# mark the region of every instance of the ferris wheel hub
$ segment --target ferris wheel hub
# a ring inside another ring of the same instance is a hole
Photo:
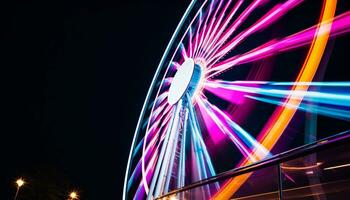
[[[171,83],[168,95],[168,102],[171,106],[175,104],[187,93],[191,96],[194,94],[200,81],[201,77],[202,70],[200,66],[194,62],[194,60],[190,58],[187,58],[182,64],[177,70],[177,71]]]

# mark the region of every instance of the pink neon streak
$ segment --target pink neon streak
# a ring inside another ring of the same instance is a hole
[[[239,9],[243,2],[243,0],[241,0],[237,2],[234,7],[230,12],[228,16],[225,20],[223,24],[220,26],[219,30],[215,35],[213,39],[212,38],[209,44],[205,50],[203,55],[201,56],[205,58],[209,57],[206,55],[208,54],[210,49],[212,49],[212,47],[217,41],[222,34],[225,29],[231,20],[232,18],[236,13],[238,9]],[[227,7],[229,5],[228,3]],[[226,13],[226,8],[225,11]],[[224,14],[223,12],[222,14]]]
[[[201,16],[201,11],[203,7],[207,2],[209,0],[205,0],[202,4],[201,6],[196,13],[194,17],[191,21],[188,27],[185,32],[185,34],[181,37],[180,41],[175,50],[170,60],[173,60],[178,51],[178,50],[180,46],[180,45],[184,39],[187,33],[192,26],[195,20],[198,16],[200,14]],[[164,77],[165,77],[168,71],[167,69],[165,73],[164,72]],[[159,94],[159,91],[158,92]]]
[[[180,48],[182,57],[185,59],[189,58],[188,57],[187,52],[186,54],[186,50],[183,44],[181,42]]]
[[[213,27],[214,22],[216,21],[216,17],[218,12],[222,5],[223,1],[221,0],[220,1],[220,2],[215,11],[215,12],[210,20],[209,27],[206,31],[205,29],[205,36],[202,42],[202,44],[199,48],[199,53],[198,51],[197,57],[200,57],[200,54],[203,49],[204,48],[206,44],[208,39],[208,35],[212,34],[212,31],[211,31]]]
[[[211,1],[210,6],[208,11],[207,16],[205,20],[204,24],[202,28],[202,30],[200,30],[200,40],[198,46],[194,55],[196,57],[201,47],[203,42],[203,38],[206,32],[208,21],[210,17],[212,14],[214,3],[214,1]]]
[[[159,123],[161,119],[159,119],[152,124],[151,128],[149,128],[150,123],[151,119],[149,119],[149,122],[146,129],[146,133],[144,137],[145,139],[143,143],[142,150],[141,162],[142,168],[141,167],[142,180],[144,183],[144,187],[147,194],[148,192],[148,187],[147,183],[145,179],[146,179],[145,174],[145,160],[147,157],[146,151],[149,146],[145,145],[147,144],[147,140],[150,134],[154,129],[153,127],[157,128],[157,126]],[[162,118],[165,114],[170,114],[165,112],[162,114]],[[157,130],[157,136],[160,129],[155,129]],[[155,104],[154,103],[152,110],[153,111],[154,107]],[[151,117],[153,114],[153,112],[152,113],[151,111]],[[152,138],[157,138],[153,136]]]
[[[162,102],[163,104],[163,101],[167,98],[168,94],[168,91],[167,91],[163,93],[157,97],[155,105],[157,108]]]
[[[198,98],[198,106],[203,108],[200,109],[203,110],[204,110],[214,122],[218,127],[223,134],[228,135],[231,140],[242,154],[243,155],[248,158],[255,160],[255,159],[250,152],[250,151],[242,142],[242,141],[233,134],[231,133],[230,128],[226,127],[228,126],[223,123],[223,118],[220,118],[214,111],[213,107],[209,102],[204,99],[202,99]],[[210,107],[211,111],[209,111],[207,110],[205,105],[207,105]]]
[[[217,50],[232,34],[246,19],[252,11],[265,2],[267,2],[264,0],[257,0],[250,4],[247,9],[242,12],[241,14],[227,30],[219,40],[214,46],[211,51],[208,52],[209,57],[211,57],[213,53],[213,52],[217,51]]]
[[[252,34],[265,28],[271,25],[286,14],[286,13],[300,4],[303,0],[290,0],[286,2],[287,3],[277,5],[273,8],[258,21],[252,26],[238,35],[233,39],[217,51],[219,52],[214,54],[214,56],[207,61],[209,63],[216,63],[221,57],[225,55]]]
[[[178,62],[174,61],[170,64],[177,70],[180,66],[180,64]]]
[[[133,179],[137,179],[141,174],[142,162],[142,160],[140,159],[137,164],[135,168],[130,177],[133,177]],[[170,117],[166,117],[166,118],[163,123],[162,128],[163,126],[166,128],[164,128],[160,137],[160,141],[157,146],[156,149],[158,149],[161,143],[164,139],[167,128],[169,125],[170,124],[165,124],[169,119]],[[152,148],[147,148],[145,153],[147,158],[145,158],[147,161],[150,154],[150,150],[153,150],[153,146]],[[156,138],[158,137],[153,137]],[[170,116],[170,114],[168,115]]]
[[[244,103],[245,97],[244,98],[245,93],[242,92],[229,90],[224,88],[217,88],[205,87],[206,90],[219,97],[221,97],[220,98],[237,105]]]
[[[190,26],[189,33],[189,40],[187,41],[189,41],[187,49],[188,49],[188,53],[189,57],[192,57],[193,53],[192,54],[193,50],[192,41],[193,36],[192,29]]]
[[[196,33],[194,44],[195,43],[193,50],[194,49],[193,55],[195,55],[196,52],[198,48],[199,42],[199,36],[200,32],[199,31],[201,27],[202,23],[202,11],[200,11],[199,16],[198,23],[198,27]]]
[[[207,72],[210,77],[214,76],[236,65],[242,64],[255,61],[261,59],[290,50],[306,45],[310,43],[314,37],[314,35],[317,30],[317,25],[310,28],[302,31],[290,36],[284,38],[280,40],[273,40],[262,45],[242,55],[238,55],[216,64],[210,69]],[[350,13],[349,11],[345,13],[334,18],[334,22],[330,21],[327,22],[328,25],[332,25],[331,33],[331,37],[333,37],[350,31]],[[322,28],[319,32],[319,35],[323,33]]]
[[[200,55],[198,56],[201,57],[202,57],[205,52],[207,51],[208,47],[211,43],[213,38],[217,33],[218,29],[221,24],[227,10],[232,1],[233,0],[229,0],[226,4],[222,11],[221,12],[216,23],[215,24],[213,31],[209,34],[209,38],[208,38],[203,46],[204,46],[204,47]]]
[[[155,161],[158,157],[157,150],[156,150],[147,166],[145,173],[145,179],[142,180],[144,181],[141,181],[137,190],[135,194],[134,199],[144,199],[144,197],[147,192],[148,195],[148,186],[145,186],[149,184],[147,183],[150,182],[153,176],[153,170],[156,163]]]
[[[186,33],[187,33],[189,29],[192,25],[195,20],[196,17],[207,1],[208,0],[205,0],[199,9],[194,18],[194,19],[192,19],[188,27],[185,32]],[[178,46],[177,46],[175,51],[171,58],[172,61],[174,58],[186,34],[184,34],[181,39]],[[142,168],[143,180],[145,183],[144,176],[144,171],[145,173],[144,166],[144,158],[143,155],[141,159],[142,163]],[[168,71],[169,70],[167,70],[164,75],[163,80],[164,80],[166,75]],[[145,145],[143,145],[143,153],[142,153],[144,156]],[[162,88],[161,86],[158,90],[157,94],[158,96],[161,88]],[[144,189],[148,188],[147,183],[147,181]],[[153,111],[155,105],[155,103],[152,108]],[[145,137],[147,138],[147,131]],[[152,111],[151,114],[152,116]],[[149,122],[148,125],[149,127]],[[147,128],[148,130],[148,127]]]
[[[214,143],[214,144],[218,144],[223,140],[224,140],[226,136],[224,135],[215,122],[214,122],[206,111],[204,107],[200,106],[198,106],[200,112],[204,120],[203,120],[206,127],[208,131],[209,135],[211,139]]]

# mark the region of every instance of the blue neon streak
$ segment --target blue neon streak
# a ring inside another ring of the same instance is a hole
[[[297,109],[302,110],[306,112],[315,113],[322,115],[346,120],[350,120],[350,110],[341,109],[335,108],[331,108],[323,106],[317,105],[312,104],[302,103],[297,107],[297,106],[291,104],[287,104],[282,101],[275,100],[267,98],[258,97],[250,96],[246,96],[249,98],[268,103],[281,106],[297,108]]]

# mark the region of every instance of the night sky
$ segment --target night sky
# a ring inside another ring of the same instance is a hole
[[[10,5],[2,6],[1,19],[1,75],[2,85],[1,96],[4,101],[1,106],[2,117],[0,147],[0,199],[12,199],[15,192],[14,180],[21,176],[29,182],[20,192],[21,199],[63,199],[71,189],[77,189],[81,194],[81,199],[120,199],[129,149],[139,114],[153,75],[169,40],[190,1],[169,0],[121,1],[54,1],[17,1]]]

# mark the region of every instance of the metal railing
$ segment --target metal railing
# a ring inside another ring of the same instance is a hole
[[[307,144],[279,154],[270,157],[256,163],[238,168],[233,169],[219,174],[213,177],[200,181],[194,183],[172,191],[164,195],[157,197],[156,200],[165,199],[173,195],[216,182],[226,179],[235,177],[244,174],[255,171],[272,166],[277,165],[280,171],[280,164],[287,161],[310,154],[322,151],[326,149],[349,143],[350,145],[350,131],[346,131],[320,140],[313,143]],[[280,199],[282,199],[281,188],[281,184],[279,183],[279,193]],[[279,182],[281,181],[281,177],[279,177]]]

